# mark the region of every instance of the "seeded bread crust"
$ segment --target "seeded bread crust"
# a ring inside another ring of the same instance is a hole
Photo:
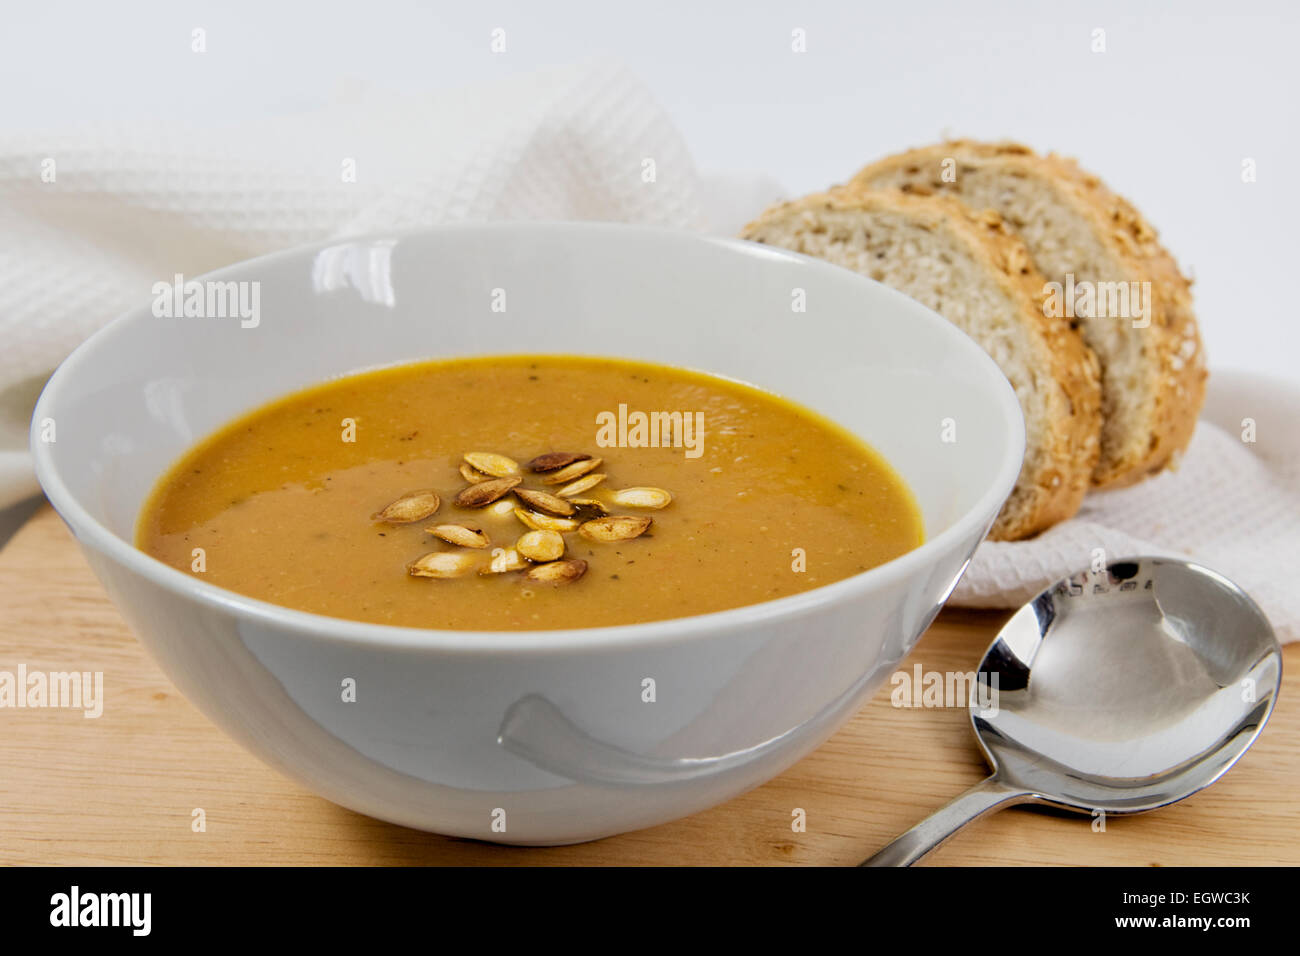
[[[1037,354],[1027,357],[1030,367],[1048,372],[1046,395],[1048,414],[1041,430],[1039,465],[1031,474],[1028,458],[1015,488],[995,522],[989,537],[998,541],[1026,538],[1077,513],[1099,453],[1100,390],[1097,360],[1065,318],[1047,316],[1042,306],[1044,279],[1036,270],[1025,247],[992,211],[975,215],[953,199],[910,196],[895,191],[835,190],[772,206],[740,233],[743,238],[798,249],[797,234],[824,232],[829,215],[886,215],[936,234],[947,234],[994,283],[1016,310],[1015,322],[1030,334]]]
[[[854,178],[849,188],[868,189],[893,186],[914,195],[946,194],[961,199],[960,183],[942,181],[943,160],[998,166],[1003,176],[1038,179],[1051,186],[1061,203],[1089,225],[1096,238],[1130,275],[1152,282],[1150,327],[1129,329],[1128,334],[1141,337],[1144,366],[1139,372],[1146,380],[1151,406],[1146,433],[1108,437],[1104,429],[1101,455],[1091,479],[1095,487],[1129,485],[1176,463],[1193,433],[1204,398],[1207,376],[1204,353],[1192,307],[1190,284],[1158,240],[1157,233],[1129,202],[1110,191],[1097,177],[1081,169],[1074,160],[1051,154],[1042,157],[1021,144],[957,140],[900,153],[865,167]]]

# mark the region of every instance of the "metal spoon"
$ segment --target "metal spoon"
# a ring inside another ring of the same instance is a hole
[[[970,696],[970,717],[992,774],[871,857],[863,866],[910,866],[970,821],[1008,806],[1032,802],[1096,815],[1137,813],[1174,804],[1218,780],[1253,743],[1271,712],[1281,680],[1281,653],[1270,623],[1254,602],[1236,585],[1207,568],[1174,559],[1143,557],[1113,562],[1100,572],[1085,571],[1068,577],[1042,592],[1008,621],[986,653]]]

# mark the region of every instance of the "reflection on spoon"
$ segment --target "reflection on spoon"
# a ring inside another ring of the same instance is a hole
[[[1039,803],[1086,813],[1128,814],[1152,810],[1181,800],[1219,779],[1252,744],[1271,712],[1281,680],[1281,653],[1269,621],[1243,590],[1208,568],[1167,558],[1135,558],[1109,564],[1102,573],[1080,572],[1050,587],[1009,619],[978,668],[1000,692],[992,712],[972,694],[969,715],[993,774],[865,861],[868,866],[911,865],[977,816],[1018,803]]]

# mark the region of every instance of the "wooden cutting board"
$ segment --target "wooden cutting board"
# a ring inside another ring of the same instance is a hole
[[[106,704],[98,720],[71,710],[0,709],[0,864],[712,864],[855,864],[981,777],[985,770],[963,708],[894,709],[888,685],[826,744],[780,777],[722,806],[663,826],[579,846],[541,849],[510,848],[438,836],[379,822],[328,803],[266,767],[225,737],[177,693],[123,624],[56,515],[45,505],[0,552],[0,670],[103,670]],[[1298,865],[1300,857],[1300,646],[1287,649],[1282,697],[1260,741],[1220,783],[1176,806],[1139,817],[1111,818],[1099,832],[1086,817],[1013,809],[974,824],[925,861],[934,864]],[[972,670],[1007,614],[950,610],[941,615],[903,667],[927,671]],[[192,810],[204,809],[207,832],[192,832]],[[792,811],[806,811],[806,832],[792,831]]]

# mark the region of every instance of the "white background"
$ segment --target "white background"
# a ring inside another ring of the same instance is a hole
[[[81,123],[179,119],[219,124],[255,115],[282,115],[323,106],[357,83],[407,93],[444,88],[603,55],[622,59],[645,81],[679,125],[701,169],[768,172],[792,194],[824,188],[877,156],[948,135],[1015,139],[1075,156],[1145,212],[1196,284],[1197,301],[1212,368],[1243,367],[1295,380],[1300,336],[1289,279],[1298,271],[1296,220],[1300,164],[1298,9],[1296,2],[1054,3],[692,2],[430,3],[366,0],[296,4],[261,2],[6,2],[0,43],[0,129],[65,129]],[[194,27],[207,29],[208,53],[192,55],[189,38]],[[489,35],[496,26],[506,30],[507,53],[492,54]],[[1240,170],[1245,157],[1256,160],[1258,182],[1243,184]],[[807,53],[791,52],[791,31],[806,30]],[[1090,51],[1097,27],[1105,30],[1105,53]]]

